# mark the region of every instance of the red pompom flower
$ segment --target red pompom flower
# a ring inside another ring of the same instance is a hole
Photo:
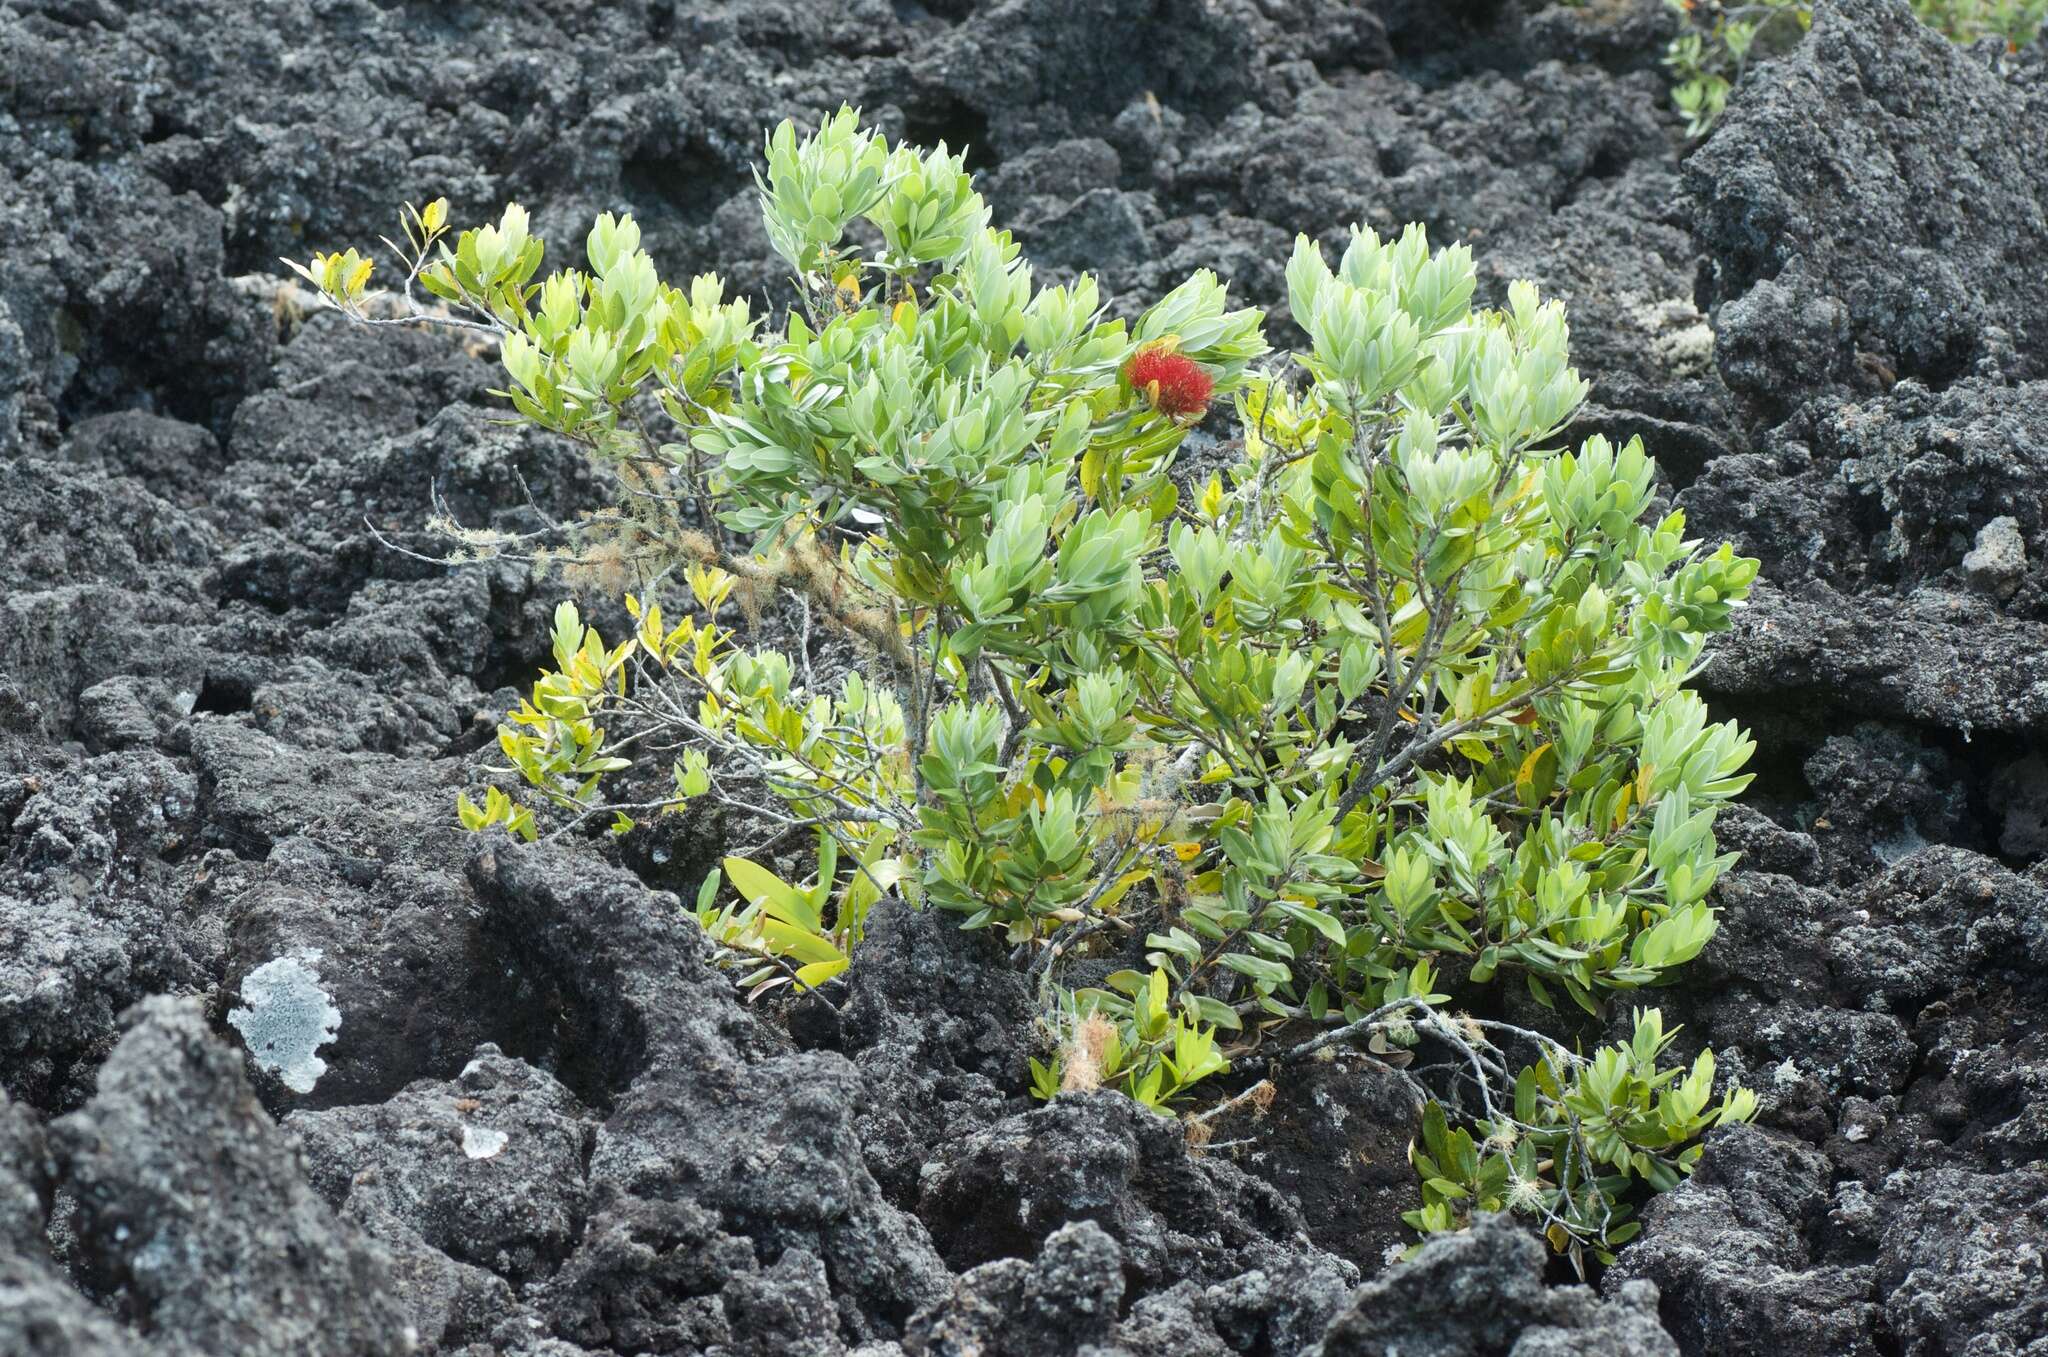
[[[1206,410],[1214,388],[1214,381],[1198,363],[1172,350],[1169,343],[1142,348],[1127,364],[1124,375],[1134,390],[1145,399],[1154,410],[1171,418],[1182,420],[1198,419]]]

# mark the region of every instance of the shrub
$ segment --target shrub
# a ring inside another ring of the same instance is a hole
[[[1032,1067],[1035,1093],[1110,1085],[1162,1111],[1232,1064],[1276,1071],[1357,1042],[1412,1090],[1421,1119],[1422,1231],[1456,1228],[1475,1206],[1528,1213],[1574,1259],[1627,1238],[1630,1184],[1667,1187],[1691,1168],[1703,1128],[1752,1113],[1746,1091],[1711,1102],[1712,1055],[1676,1067],[1656,1009],[1636,1013],[1631,1039],[1584,1055],[1559,1038],[1453,1007],[1498,1012],[1497,984],[1594,1015],[1696,956],[1714,930],[1715,809],[1743,788],[1751,744],[1732,723],[1714,723],[1685,683],[1752,583],[1757,563],[1687,540],[1682,513],[1652,514],[1654,467],[1639,442],[1557,445],[1582,396],[1562,307],[1517,282],[1504,310],[1474,310],[1470,251],[1354,228],[1336,263],[1304,237],[1286,268],[1290,307],[1311,345],[1291,366],[1261,372],[1262,321],[1200,272],[1129,323],[1109,318],[1092,279],[1041,289],[949,150],[892,147],[844,110],[809,137],[785,123],[768,140],[761,192],[769,236],[795,276],[792,313],[774,333],[706,276],[680,291],[661,283],[630,219],[599,218],[586,243],[587,268],[537,277],[542,252],[519,208],[447,245],[441,203],[409,215],[404,275],[450,307],[438,317],[497,332],[518,417],[576,439],[619,471],[629,507],[594,526],[641,571],[633,635],[607,643],[566,604],[555,618],[554,665],[501,732],[501,749],[537,799],[461,800],[463,823],[525,834],[724,800],[821,844],[816,875],[799,886],[742,857],[706,884],[697,916],[751,986],[811,993],[855,958],[866,910],[887,891],[1000,935],[1043,986],[1058,1045]],[[830,688],[724,620],[779,589],[853,641],[869,661]],[[1202,416],[1227,398],[1239,430],[1228,469],[1176,481],[1174,456]],[[680,750],[655,802],[620,808],[604,790],[633,748]],[[359,258],[302,268],[336,306],[369,320]],[[1064,984],[1076,958],[1095,958],[1096,985]]]
[[[1752,58],[1779,54],[1793,46],[1811,25],[1811,5],[1793,0],[1758,0],[1745,4],[1723,4],[1716,0],[1666,0],[1685,16],[1686,26],[1670,43],[1662,62],[1672,72],[1674,105],[1688,117],[1688,136],[1702,136],[1720,116],[1730,92]],[[1911,0],[1915,17],[1954,42],[1969,43],[1996,36],[2012,51],[2033,40],[2048,17],[2048,0]]]
[[[1790,49],[1811,26],[1811,5],[1793,0],[1757,0],[1750,4],[1724,5],[1717,0],[1665,0],[1669,6],[1685,15],[1686,27],[1669,43],[1662,61],[1673,78],[1672,103],[1688,118],[1687,135],[1700,137],[1718,120],[1730,93],[1753,57],[1775,55]]]

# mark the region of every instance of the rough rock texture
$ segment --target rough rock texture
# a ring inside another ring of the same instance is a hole
[[[1759,71],[1706,146],[1685,162],[1686,185],[1698,203],[1698,235],[1711,257],[1719,363],[1729,387],[1768,408],[1786,410],[1828,386],[1867,387],[1907,377],[1942,385],[1982,368],[2016,379],[2048,375],[2048,279],[2022,263],[2048,249],[2048,214],[2037,166],[2048,91],[2010,83],[1983,51],[1960,51],[1886,0],[1842,0],[1817,7],[1811,40]]]
[[[1616,1298],[1603,1301],[1586,1287],[1548,1287],[1543,1281],[1544,1247],[1503,1217],[1489,1217],[1465,1233],[1432,1241],[1410,1262],[1358,1291],[1306,1357],[1374,1357],[1391,1352],[1420,1357],[1474,1357],[1501,1352],[1513,1357],[1562,1357],[1566,1354],[1654,1357],[1679,1351],[1657,1319],[1657,1290],[1638,1282],[1618,1287]]]
[[[834,1044],[856,1065],[868,1094],[855,1118],[868,1167],[898,1205],[915,1206],[921,1174],[935,1147],[977,1130],[1025,1104],[1017,1094],[1015,1070],[1034,1053],[1036,1008],[1024,979],[1002,964],[999,947],[986,935],[964,933],[944,919],[888,901],[871,913],[867,936],[876,946],[878,964],[850,971]]]
[[[1310,1247],[1298,1208],[1276,1190],[1223,1161],[1189,1156],[1176,1126],[1119,1094],[1102,1092],[1062,1097],[940,1150],[926,1176],[919,1213],[931,1224],[948,1261],[961,1267],[1000,1257],[1030,1256],[1054,1228],[1078,1220],[1094,1220],[1122,1245],[1125,1266],[1137,1279],[1154,1284],[1169,1279],[1221,1280],[1249,1267],[1273,1266],[1293,1254],[1343,1274],[1350,1268]]]
[[[60,1354],[108,1354],[168,1351],[160,1346],[147,1346],[73,1287],[52,1260],[44,1236],[53,1200],[51,1167],[43,1131],[29,1109],[0,1095],[0,1350],[30,1357],[56,1357]]]
[[[1090,1220],[1060,1228],[1048,1236],[1035,1261],[1011,1256],[970,1269],[957,1278],[945,1299],[914,1316],[903,1347],[914,1356],[971,1351],[997,1357],[1055,1351],[1074,1351],[1108,1342],[1115,1327],[1124,1286],[1123,1255],[1116,1241]]]
[[[1923,42],[1891,5],[1845,3],[1821,8],[1811,40],[1758,72],[1708,145],[1686,162],[1710,278],[1722,376],[1764,420],[1754,450],[1712,462],[1679,498],[1695,525],[1757,553],[1772,584],[1705,678],[1774,750],[1758,800],[1778,821],[1721,893],[1724,928],[1701,961],[1690,1019],[1766,1093],[1765,1127],[1715,1139],[1693,1181],[1647,1208],[1644,1235],[1609,1278],[1646,1277],[1664,1287],[1663,1315],[1687,1351],[1799,1353],[2023,1351],[2042,1329],[2024,1294],[2038,1251],[1997,1249],[2036,1234],[2043,1117],[2040,962],[2047,927],[2041,871],[2045,700],[2037,482],[2048,447],[2041,280],[2010,265],[2048,240],[2042,180],[2016,170],[2043,148],[2041,57],[2012,62]]]
[[[462,1352],[469,1356],[1304,1353],[2026,1354],[2039,1349],[2048,1211],[2048,519],[2039,490],[2048,457],[2048,56],[1950,48],[1913,27],[1902,0],[1822,0],[1808,40],[1751,71],[1704,145],[1684,144],[1657,59],[1677,20],[1660,1],[1151,0],[531,0],[518,6],[0,0],[0,1353]],[[1747,859],[1718,889],[1723,931],[1664,1010],[1765,1096],[1760,1126],[1722,1135],[1591,1293],[1545,1285],[1538,1245],[1493,1225],[1388,1268],[1412,1194],[1404,1102],[1374,1073],[1334,1063],[1219,1123],[1209,1152],[1114,1097],[1027,1099],[1036,997],[994,943],[898,907],[877,910],[860,964],[816,1001],[746,1005],[708,964],[680,903],[752,827],[711,813],[530,849],[462,835],[450,815],[565,596],[617,629],[604,583],[416,561],[429,514],[525,533],[603,504],[606,489],[576,449],[496,423],[493,358],[447,340],[301,314],[274,261],[386,233],[399,200],[447,194],[462,221],[520,199],[559,245],[601,210],[634,210],[668,274],[713,267],[768,306],[782,289],[747,177],[764,126],[851,101],[891,133],[959,145],[1045,277],[1095,270],[1119,314],[1207,266],[1289,335],[1280,270],[1293,236],[1415,221],[1474,246],[1485,300],[1523,276],[1566,300],[1591,399],[1574,432],[1645,437],[1693,531],[1762,557],[1767,584],[1703,674],[1712,702],[1757,730],[1759,783],[1722,833]],[[246,1060],[230,1018],[263,966],[313,954],[339,1022],[303,1092]]]
[[[1693,1179],[1647,1206],[1642,1241],[1623,1253],[1607,1284],[1644,1277],[1665,1291],[1664,1313],[1687,1352],[1820,1353],[1943,1352],[1941,1334],[2031,1335],[2039,1330],[2028,1280],[2043,1268],[2040,1251],[2023,1243],[2038,1234],[2043,1183],[2038,1161],[2048,1149],[2048,1053],[2032,1015],[2048,996],[2048,884],[2038,866],[2022,877],[1965,849],[1923,848],[1840,896],[1767,873],[1743,873],[1724,894],[1724,927],[1700,960],[1699,997],[1684,1006],[1700,1032],[1765,1095],[1764,1129],[1742,1128],[1713,1137]]]
[[[631,1231],[638,1216],[664,1230],[723,1231],[739,1248],[692,1262],[699,1291],[725,1288],[725,1300],[703,1307],[702,1323],[748,1341],[746,1315],[762,1309],[758,1269],[830,1273],[838,1326],[853,1341],[898,1335],[905,1320],[944,1287],[944,1272],[923,1225],[888,1203],[864,1164],[852,1121],[859,1086],[856,1068],[835,1053],[797,1052],[739,1008],[727,980],[704,962],[704,942],[672,896],[650,893],[631,877],[547,851],[501,846],[473,859],[470,874],[495,917],[526,942],[520,962],[558,987],[561,1000],[587,1024],[560,1048],[560,1067],[580,1073],[590,1097],[609,1106],[583,1168],[600,1215]],[[601,1294],[565,1337],[607,1330],[615,1323]],[[586,1288],[610,1286],[611,1277],[571,1259],[566,1270]],[[595,1221],[586,1235],[606,1236]]]
[[[173,926],[179,899],[164,858],[189,851],[198,829],[200,785],[190,768],[152,749],[133,754],[58,761],[45,768],[23,769],[4,803],[11,826],[0,868],[0,1045],[6,1061],[0,1087],[41,1106],[70,1105],[91,1085],[91,1072],[112,1044],[117,1014],[152,991],[202,986],[216,950],[208,938]]]
[[[453,1081],[417,1083],[386,1102],[295,1114],[285,1124],[301,1138],[311,1184],[338,1209],[389,1212],[436,1250],[518,1281],[553,1270],[579,1239],[587,1211],[584,1165],[594,1128],[576,1099],[550,1077],[486,1044]]]
[[[118,1315],[143,1331],[172,1333],[201,1350],[262,1354],[400,1354],[410,1346],[383,1250],[335,1217],[307,1185],[293,1144],[263,1112],[242,1074],[240,1057],[208,1031],[199,1002],[163,996],[131,1009],[133,1025],[99,1071],[95,1096],[82,1109],[57,1120],[49,1129],[58,1185],[75,1204],[80,1279]]]

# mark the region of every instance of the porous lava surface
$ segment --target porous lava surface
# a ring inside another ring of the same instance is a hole
[[[1676,22],[1659,0],[507,0],[0,0],[0,1352],[12,1354],[945,1355],[1766,1354],[1770,1357],[2039,1357],[2048,1352],[2048,211],[2048,58],[1942,43],[1897,0],[1821,0],[1807,41],[1750,73],[1704,144],[1684,140],[1657,59]],[[1045,277],[1091,268],[1126,310],[1207,266],[1287,329],[1281,268],[1293,235],[1417,221],[1475,249],[1487,302],[1521,276],[1566,300],[1591,398],[1578,431],[1644,436],[1695,529],[1763,558],[1764,585],[1700,678],[1716,710],[1755,728],[1760,779],[1722,836],[1746,856],[1719,888],[1720,936],[1661,1005],[1763,1097],[1757,1124],[1713,1135],[1694,1178],[1646,1206],[1642,1235],[1584,1284],[1516,1226],[1494,1221],[1388,1266],[1411,1196],[1402,1101],[1348,1066],[1321,1067],[1210,1153],[1113,1094],[1028,1100],[1033,996],[1002,952],[931,917],[884,905],[835,1009],[741,1002],[679,905],[742,827],[705,815],[532,847],[462,833],[451,812],[567,589],[508,564],[445,569],[408,557],[438,496],[463,521],[523,531],[603,502],[578,452],[496,422],[493,362],[439,336],[356,329],[290,308],[275,258],[375,239],[403,199],[447,194],[460,221],[524,201],[543,235],[572,241],[596,211],[633,210],[669,274],[711,268],[764,300],[780,286],[746,173],[764,127],[846,102],[895,135],[959,145]],[[316,1078],[268,1074],[246,1043],[283,1040],[249,1012],[313,993],[340,1015]]]

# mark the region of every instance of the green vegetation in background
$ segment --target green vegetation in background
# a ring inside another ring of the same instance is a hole
[[[1685,17],[1687,28],[1669,44],[1662,63],[1672,72],[1674,105],[1688,118],[1688,135],[1701,136],[1718,120],[1732,89],[1752,59],[1777,55],[1793,47],[1811,26],[1812,6],[1795,0],[1757,0],[1744,4],[1723,4],[1716,0],[1665,0]],[[2000,38],[2014,51],[2036,38],[2048,14],[2048,0],[1911,0],[1915,17],[1954,42],[1971,43],[1987,37]]]

